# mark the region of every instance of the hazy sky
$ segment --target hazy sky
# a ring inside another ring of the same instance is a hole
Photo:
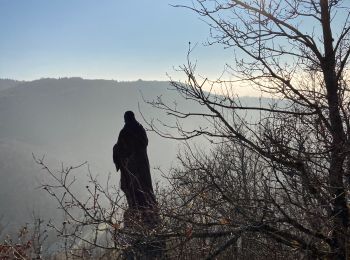
[[[217,47],[206,47],[201,44],[206,41],[209,34],[208,26],[193,13],[186,9],[170,7],[177,0],[139,0],[135,1],[115,0],[0,0],[0,30],[1,34],[0,49],[0,78],[8,78],[26,80],[48,77],[80,76],[86,78],[101,78],[121,80],[151,79],[162,80],[167,80],[166,72],[178,79],[180,75],[175,73],[173,68],[184,63],[189,41],[199,44],[192,56],[198,60],[199,70],[204,74],[218,75],[222,69],[228,56],[226,52]]]

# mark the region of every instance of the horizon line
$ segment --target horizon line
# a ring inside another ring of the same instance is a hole
[[[0,77],[0,80],[8,80],[22,82],[31,82],[40,80],[51,79],[56,80],[69,79],[73,79],[92,80],[103,80],[107,81],[126,82],[135,82],[139,81],[152,82],[170,82],[170,80],[150,79],[145,80],[141,78],[137,79],[127,80],[120,80],[112,78],[86,78],[79,76],[61,76],[59,77],[43,77],[32,79],[17,79],[6,77]]]

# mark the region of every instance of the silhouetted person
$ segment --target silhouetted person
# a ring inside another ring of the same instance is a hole
[[[124,115],[125,124],[122,130],[120,131],[117,143],[113,146],[113,160],[116,166],[117,171],[120,170],[121,174],[120,185],[121,183],[121,190],[125,193],[129,209],[126,213],[125,218],[128,213],[133,214],[137,211],[141,213],[143,222],[152,226],[156,225],[156,216],[155,212],[157,207],[151,180],[150,167],[147,152],[148,139],[145,131],[142,125],[136,121],[133,111],[127,111]]]

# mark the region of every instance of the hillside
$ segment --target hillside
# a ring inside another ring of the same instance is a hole
[[[181,109],[186,110],[200,109],[188,101],[184,101],[173,91],[169,91],[169,82],[148,81],[122,82],[107,80],[86,80],[79,78],[64,78],[60,79],[42,79],[29,82],[21,82],[5,80],[0,80],[0,106],[0,202],[1,214],[4,222],[26,222],[34,210],[48,218],[55,215],[55,205],[44,192],[37,188],[39,181],[45,181],[45,175],[33,161],[32,153],[38,156],[45,155],[50,166],[55,169],[60,168],[61,161],[66,165],[76,165],[87,160],[93,174],[98,174],[102,181],[110,171],[114,175],[115,169],[112,160],[112,148],[117,139],[120,129],[124,126],[123,115],[126,110],[133,110],[138,120],[145,125],[139,112],[139,108],[147,119],[155,118],[166,122],[170,118],[160,111],[144,103],[143,98],[153,99],[161,95],[167,100],[176,102]],[[149,131],[149,145],[148,152],[152,168],[160,167],[166,171],[175,161],[179,143],[173,140],[163,138]],[[159,172],[153,168],[153,181],[159,180]],[[199,123],[190,119],[185,126],[189,128]],[[248,102],[257,103],[258,99],[246,98]]]
[[[139,104],[146,116],[152,109],[142,102],[141,90],[148,97],[154,97],[166,91],[168,82],[121,82],[101,80],[85,80],[78,78],[68,79],[44,79],[16,84],[7,80],[0,80],[0,90],[5,86],[12,86],[0,91],[0,189],[0,214],[5,222],[24,222],[31,216],[33,209],[46,217],[50,216],[52,208],[42,211],[51,202],[43,192],[37,189],[39,181],[45,179],[45,175],[33,161],[32,152],[38,156],[45,155],[52,168],[59,168],[62,161],[67,165],[75,165],[84,161],[88,161],[93,174],[99,174],[102,179],[110,172],[114,173],[115,169],[112,160],[112,147],[117,140],[118,134],[123,125],[123,115],[126,110],[134,110],[137,117],[142,123],[138,109]],[[169,167],[176,154],[177,148],[177,142],[162,139],[153,133],[149,133],[149,155],[152,166]]]

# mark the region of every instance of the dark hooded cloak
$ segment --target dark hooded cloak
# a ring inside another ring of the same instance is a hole
[[[122,130],[120,131],[117,143],[113,146],[113,160],[117,169],[121,171],[121,177],[120,181],[121,189],[125,194],[130,209],[153,209],[156,203],[152,185],[149,162],[147,152],[148,139],[145,130],[141,124],[137,122],[132,111],[127,111],[124,116],[125,124]]]

